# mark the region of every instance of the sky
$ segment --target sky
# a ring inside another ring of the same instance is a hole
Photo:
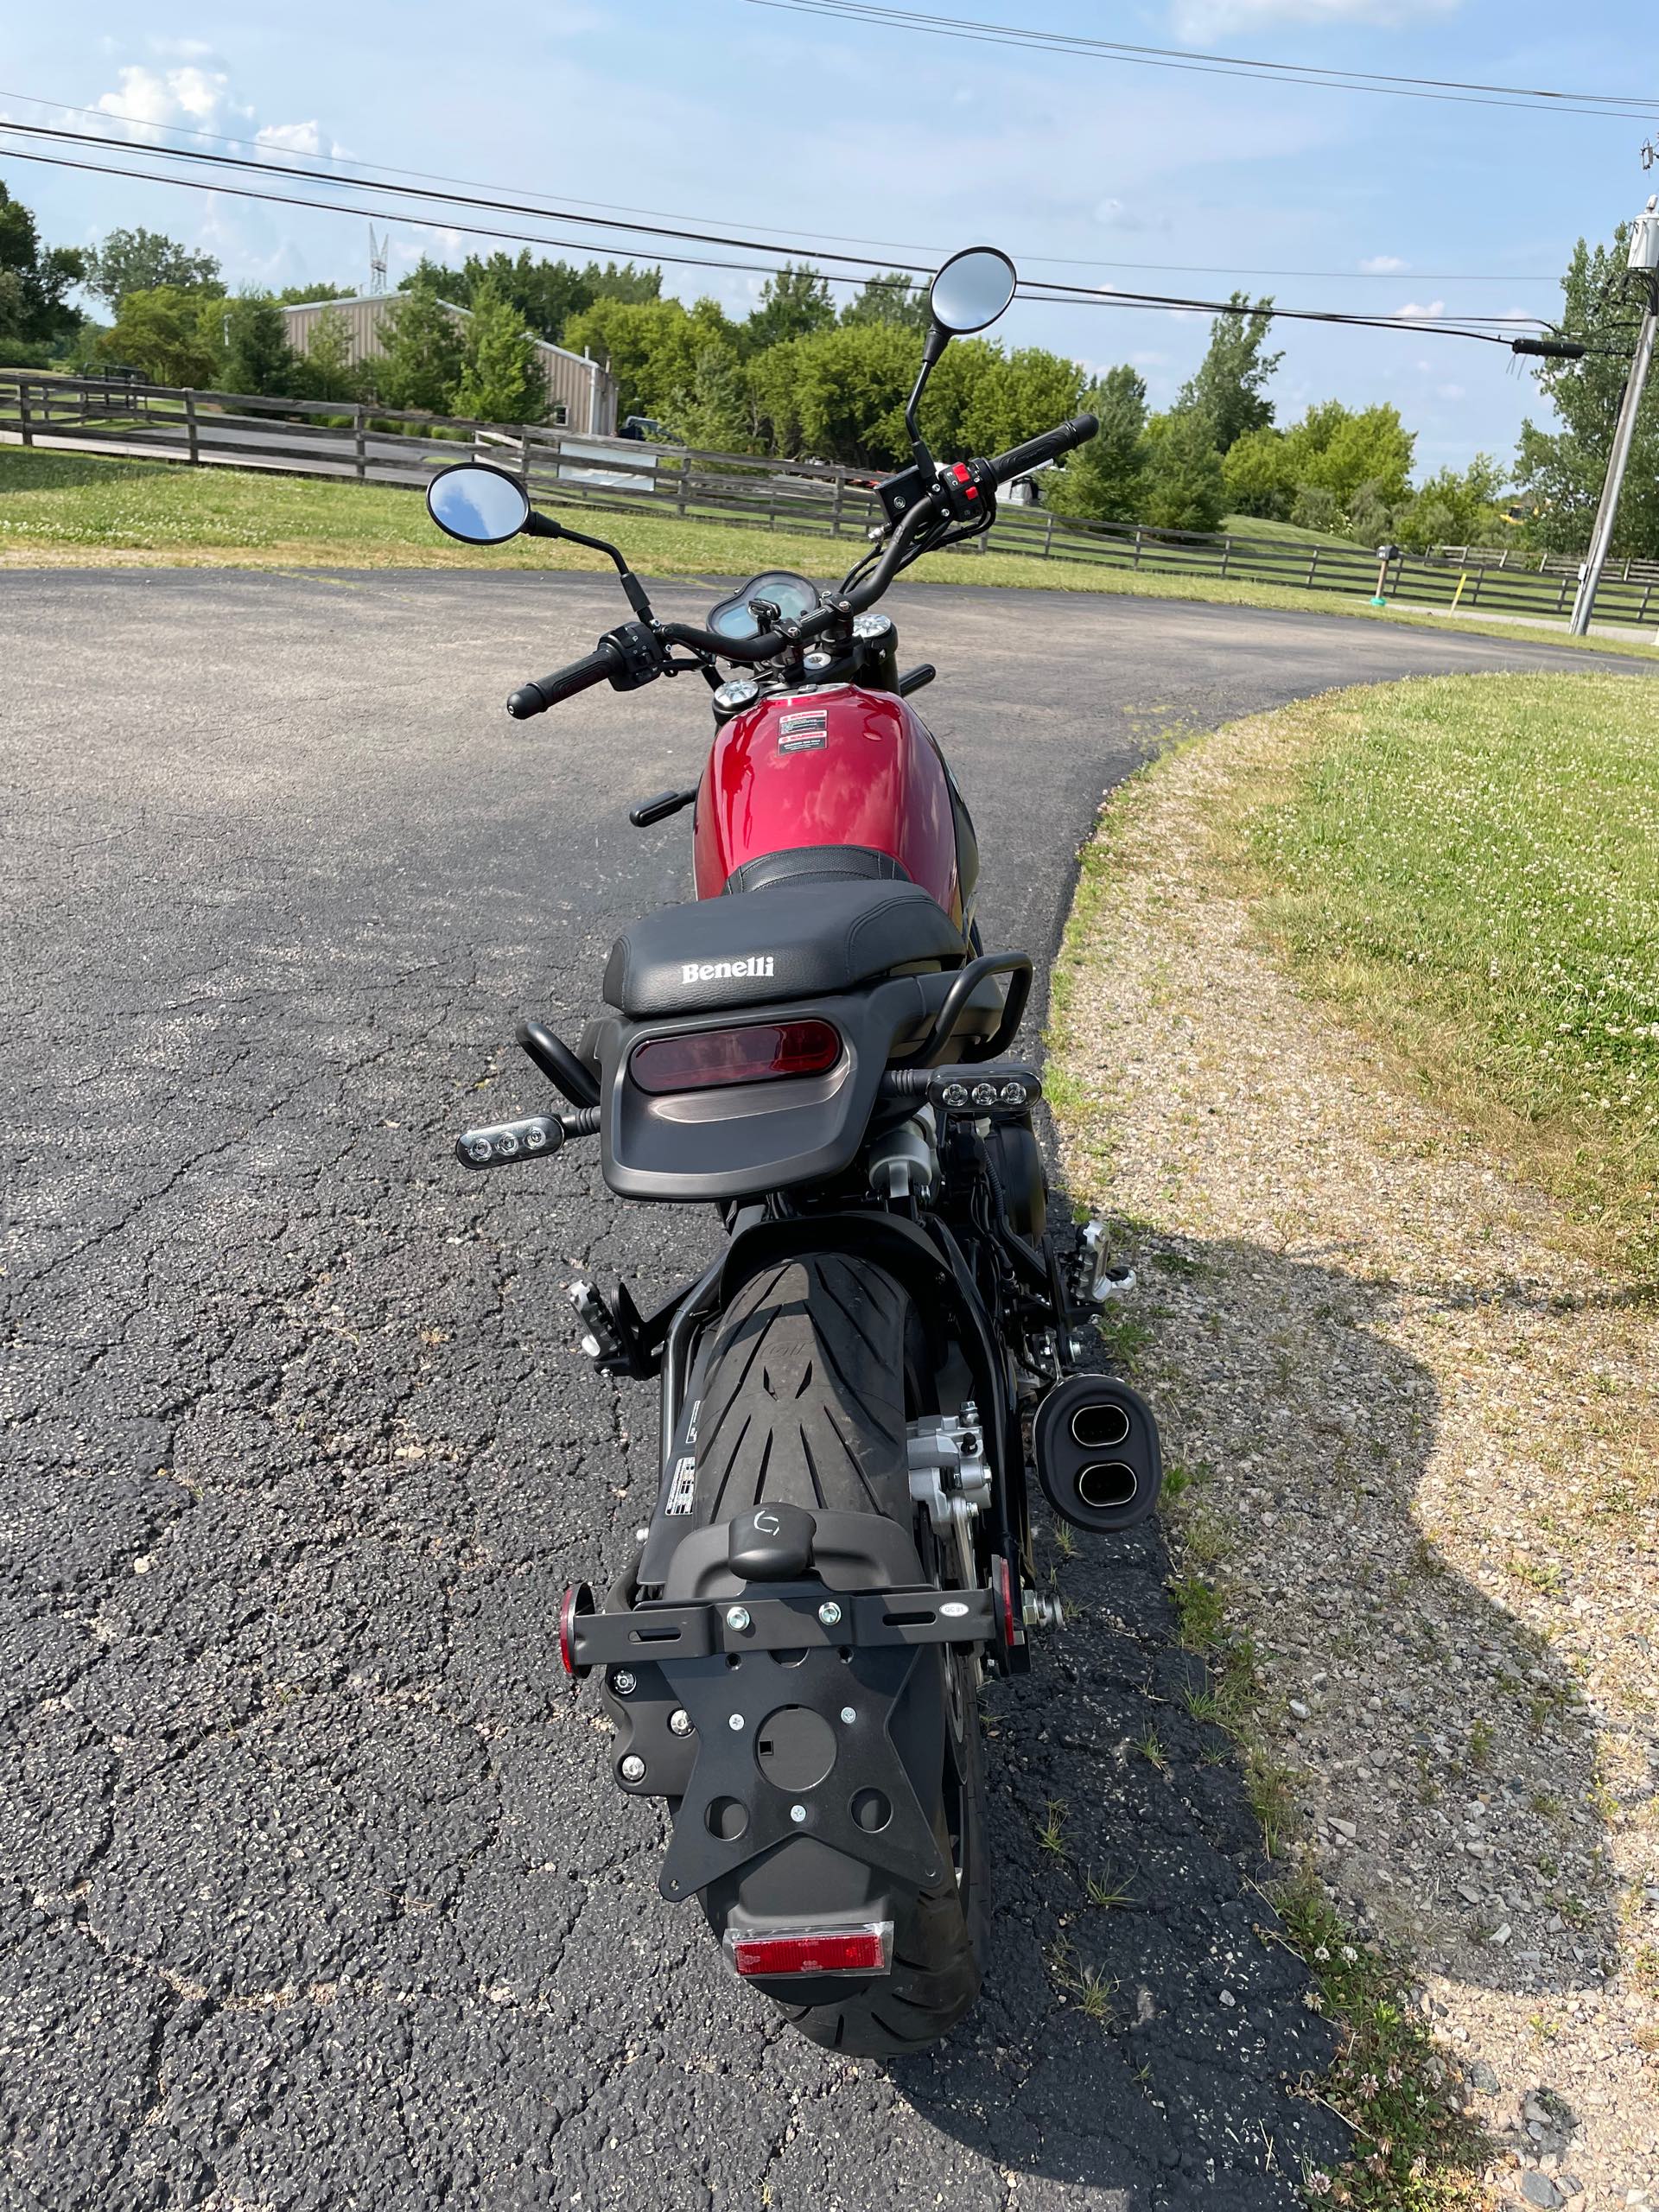
[[[322,154],[534,194],[581,213],[626,211],[774,238],[781,257],[814,239],[925,264],[963,243],[1000,243],[1029,276],[1215,298],[1238,286],[1291,304],[1414,315],[1421,334],[1278,326],[1285,358],[1271,390],[1281,423],[1316,399],[1395,403],[1416,435],[1419,474],[1488,451],[1507,461],[1524,413],[1548,419],[1534,384],[1507,351],[1433,333],[1456,313],[1554,315],[1571,245],[1639,211],[1659,177],[1639,165],[1643,138],[1659,138],[1659,64],[1646,0],[901,0],[966,21],[1372,72],[1646,96],[1647,122],[1340,92],[973,43],[734,0],[537,0],[459,10],[419,0],[290,0],[280,10],[153,0],[143,10],[100,11],[108,29],[90,37],[79,10],[16,10],[0,52],[0,117],[151,139],[167,124],[259,141],[276,160]],[[34,209],[48,243],[91,244],[111,227],[143,223],[216,254],[231,284],[368,283],[365,220],[32,165],[0,142],[0,181]],[[1113,306],[1015,303],[997,335],[1067,353],[1094,370],[1131,360],[1159,406],[1172,399],[1206,343],[1205,317]],[[391,225],[392,282],[426,252],[451,260],[492,245],[400,219]],[[745,313],[765,279],[740,270],[670,270],[666,289]],[[582,241],[651,259],[649,242],[556,222],[546,232]],[[99,111],[97,120],[58,115],[55,104]]]

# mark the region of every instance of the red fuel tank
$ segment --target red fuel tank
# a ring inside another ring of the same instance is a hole
[[[698,794],[694,843],[697,897],[718,896],[733,872],[750,860],[810,846],[855,845],[871,848],[900,861],[912,880],[926,888],[960,926],[963,894],[958,874],[957,818],[950,779],[933,737],[905,701],[893,694],[844,685],[766,698],[720,727]]]

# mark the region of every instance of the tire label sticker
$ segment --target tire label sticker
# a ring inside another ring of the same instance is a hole
[[[689,1516],[693,1510],[696,1484],[696,1455],[682,1457],[676,1463],[671,1482],[668,1497],[664,1509],[665,1516]]]

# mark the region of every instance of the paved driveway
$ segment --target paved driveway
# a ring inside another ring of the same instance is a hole
[[[0,578],[8,963],[3,1531],[0,2203],[67,2212],[345,2207],[989,2207],[1288,2206],[1302,2156],[1332,2156],[1342,2130],[1285,2082],[1325,2055],[1295,1962],[1260,1937],[1252,1823],[1219,1741],[1186,1714],[1154,1537],[1087,1550],[1065,1574],[1077,1625],[1042,1649],[1030,1684],[991,1699],[999,1904],[991,1989],[947,2050],[890,2069],[842,2062],[795,2042],[723,1971],[696,1918],[657,1898],[655,1814],[611,1789],[593,1694],[571,1698],[548,1628],[566,1579],[612,1573],[655,1487],[652,1392],[595,1377],[578,1354],[560,1286],[580,1268],[664,1293],[709,1246],[704,1221],[612,1204],[586,1147],[519,1178],[467,1179],[448,1156],[456,1126],[535,1107],[543,1094],[509,1040],[521,1008],[575,1031],[615,930],[684,884],[685,822],[632,833],[626,803],[696,773],[706,731],[700,685],[590,698],[521,730],[499,713],[505,690],[584,648],[623,605],[591,578],[13,571]],[[977,813],[987,857],[986,936],[1052,954],[1095,804],[1151,739],[1336,683],[1421,670],[1557,664],[1548,649],[1236,609],[920,588],[893,601],[909,648],[944,672],[927,702]],[[1061,1946],[1116,1986],[1104,2024],[1065,2001]],[[1125,1886],[1125,1910],[1089,1914],[1076,1885],[1087,1867]],[[1043,1853],[1035,1834],[1050,1799],[1065,1801],[1069,1863]],[[1169,1773],[1136,1757],[1153,1694]],[[677,613],[715,594],[664,592]]]

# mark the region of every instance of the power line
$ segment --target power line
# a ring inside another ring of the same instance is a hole
[[[1146,273],[1201,274],[1241,277],[1398,284],[1408,275],[1414,283],[1554,283],[1554,272],[1340,270],[1173,264],[1103,257],[1044,256],[1022,250],[1013,253],[1018,265],[1133,270]],[[94,108],[0,88],[0,99],[21,99],[39,108],[163,130],[166,134],[246,149],[261,157],[257,166],[269,171],[318,175],[270,158],[274,149],[264,142],[179,124],[151,125],[143,118],[111,108]],[[332,180],[377,188],[378,177],[410,178],[426,184],[467,186],[481,193],[506,195],[510,188],[469,178],[366,161],[346,165],[337,156],[319,154],[310,158],[329,162]],[[816,240],[879,248],[884,255],[947,255],[950,248],[844,234],[813,233],[760,223],[755,227],[769,235],[760,250],[779,251],[776,239],[797,239],[802,251],[824,255]],[[611,216],[633,215],[719,223],[723,218],[684,218],[683,213],[591,200],[564,194],[572,208],[599,211],[576,219],[606,227]],[[564,210],[534,207],[539,194],[524,194],[512,204],[557,219]],[[81,141],[118,147],[130,143],[103,132],[78,134]],[[190,156],[192,149],[140,144],[136,150]],[[31,130],[43,127],[11,124],[0,118],[0,129]],[[617,223],[610,227],[640,227]]]
[[[777,251],[764,240],[723,232],[693,231],[664,225],[659,231],[642,222],[617,224],[609,219],[577,215],[566,209],[544,209],[506,198],[385,183],[372,186],[372,191],[424,203],[531,217],[537,220],[572,220],[605,229],[619,228],[650,238],[661,236],[679,243],[707,244],[755,254]],[[1070,302],[1166,305],[1212,312],[1234,311],[1235,302],[1171,298],[1113,287],[1092,287],[1040,278],[1020,288],[1022,296],[1064,305]],[[338,188],[346,181],[325,170],[203,149],[139,146],[124,149],[149,160],[172,161],[258,174],[264,177],[296,178]],[[1414,317],[1356,317],[1334,310],[1275,309],[1287,319],[1358,321],[1376,327],[1440,327],[1490,322],[1503,326],[1538,323],[1539,317],[1513,318],[1459,314],[1442,321]],[[101,151],[110,150],[109,139],[67,127],[0,122],[0,132],[97,147]],[[912,268],[872,276],[862,273],[850,280],[880,284],[898,276],[906,289],[916,289],[931,272]],[[759,264],[727,263],[665,253],[658,257],[703,266],[741,269],[762,274]],[[849,263],[868,271],[870,257],[814,248],[814,258]],[[106,174],[155,175],[158,181],[181,183],[189,181],[146,170],[106,169]],[[567,239],[536,238],[531,243],[571,245]],[[454,223],[445,213],[445,226],[477,229],[480,226]],[[633,251],[658,253],[655,245],[630,248]],[[435,222],[431,215],[412,214],[411,220]],[[243,196],[279,197],[268,194]]]
[[[1510,342],[1500,332],[1469,327],[1481,321],[1504,322],[1503,318],[1462,317],[1432,320],[1360,315],[1344,311],[1258,306],[1236,301],[1217,301],[1039,283],[1020,287],[1020,296],[1039,303],[1233,314],[1266,313],[1274,320],[1295,320],[1403,332],[1414,335],[1461,336],[1500,345]],[[86,173],[116,175],[249,200],[390,221],[402,218],[420,226],[537,246],[576,247],[588,243],[440,216],[272,191],[213,177],[170,175],[157,171],[14,148],[5,149],[9,158]],[[652,247],[653,258],[679,265],[729,270],[753,275],[777,275],[787,265],[661,252]],[[898,279],[830,273],[827,282],[884,283],[899,289],[918,289],[929,273],[912,271]],[[766,251],[760,242],[733,238],[719,242]],[[249,163],[275,176],[293,174],[273,165]],[[161,149],[154,150],[174,158],[215,159]]]
[[[1082,35],[940,16],[860,0],[746,0],[746,4],[963,41],[1198,74],[1236,76],[1313,88],[1611,119],[1650,121],[1659,99],[1637,108],[1629,105],[1632,96],[1569,92],[1549,87],[1516,86],[1346,70],[1096,39]]]

